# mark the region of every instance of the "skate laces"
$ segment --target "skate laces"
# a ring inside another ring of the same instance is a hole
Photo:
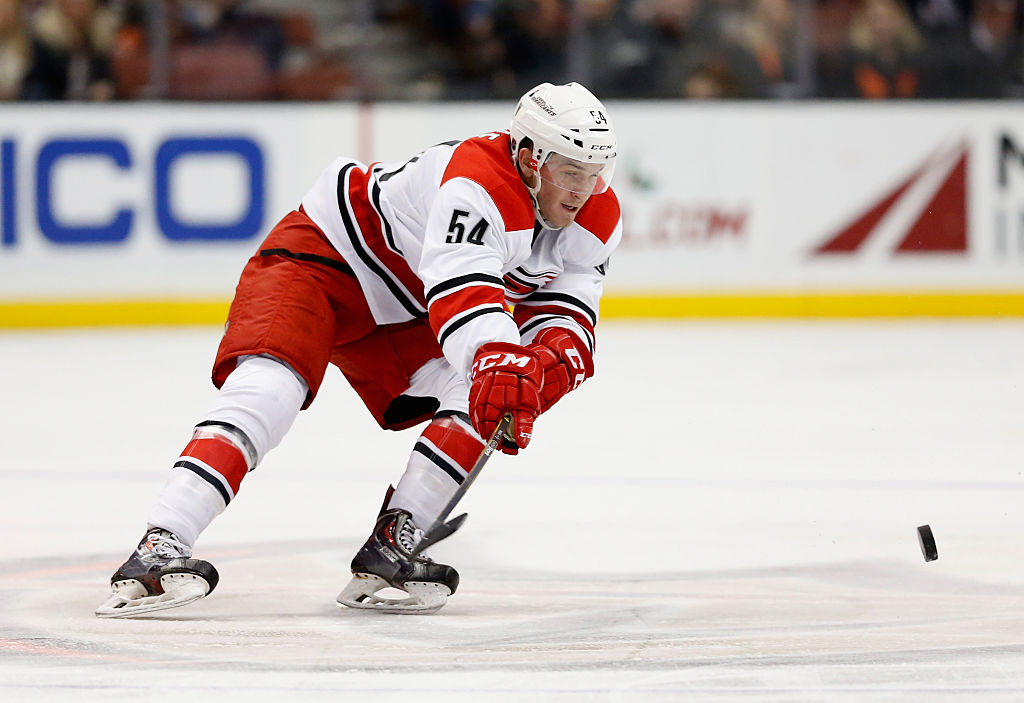
[[[164,558],[190,557],[192,549],[169,532],[161,530],[149,532],[139,550],[143,556],[149,555]]]
[[[411,552],[424,536],[423,530],[419,528],[412,522],[411,518],[407,518],[403,523],[398,536],[399,541],[402,547]],[[421,554],[420,556],[426,556]]]

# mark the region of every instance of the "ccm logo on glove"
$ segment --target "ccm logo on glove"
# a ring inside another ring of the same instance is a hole
[[[503,354],[490,354],[482,356],[478,355],[474,363],[474,370],[473,375],[480,371],[498,366],[510,365],[525,369],[536,357],[530,356],[518,356],[512,352]]]
[[[567,347],[565,351],[566,360],[571,364],[572,368],[579,371],[574,377],[572,389],[577,388],[586,378],[583,364],[582,357],[575,347]]]
[[[505,342],[493,342],[482,345],[478,350],[472,368],[472,380],[469,397],[470,414],[474,429],[486,440],[495,430],[504,415],[512,415],[511,436],[504,437],[499,447],[506,454],[516,454],[528,445],[532,436],[533,422],[541,410],[540,390],[543,384],[543,371],[537,353],[529,348]]]
[[[593,359],[588,348],[579,343],[575,336],[562,328],[545,328],[527,348],[537,353],[543,370],[543,385],[541,391],[541,412],[545,412],[567,393],[577,387],[594,373]]]

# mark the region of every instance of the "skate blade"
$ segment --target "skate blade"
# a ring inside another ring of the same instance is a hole
[[[354,573],[351,581],[341,592],[336,599],[339,606],[396,614],[432,614],[444,606],[451,591],[446,585],[432,582],[417,582],[411,581],[404,584],[407,598],[389,598],[376,595],[380,590],[393,588],[386,580],[371,574]]]
[[[205,597],[210,591],[207,581],[197,575],[185,573],[175,573],[162,576],[160,580],[165,593],[158,595],[146,595],[146,589],[139,581],[132,579],[112,584],[113,592],[95,611],[95,615],[102,618],[129,618],[185,605]]]

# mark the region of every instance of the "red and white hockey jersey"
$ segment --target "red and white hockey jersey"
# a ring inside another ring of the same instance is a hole
[[[302,200],[303,208],[354,270],[377,322],[384,325],[427,316],[448,361],[466,377],[478,346],[491,341],[528,344],[541,329],[556,326],[572,330],[592,352],[606,262],[621,238],[622,226],[618,202],[612,190],[591,196],[570,226],[551,231],[536,224],[532,202],[511,158],[508,132],[495,132],[463,141],[449,142],[431,147],[404,163],[367,165],[347,159],[334,160]]]

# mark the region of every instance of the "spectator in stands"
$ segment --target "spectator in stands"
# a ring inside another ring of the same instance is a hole
[[[615,0],[576,0],[573,11],[573,26],[578,35],[570,44],[569,66],[574,78],[592,86],[598,94],[616,97],[634,95],[637,91],[635,71],[643,55],[636,45],[635,37],[630,36],[630,23],[629,8],[632,3]]]
[[[930,80],[923,87],[922,96],[936,98],[997,98],[1005,96],[1011,84],[1020,82],[1022,65],[1021,40],[1020,32],[1014,30],[1020,5],[1012,0],[974,0],[968,23],[958,30],[952,30],[933,36],[929,54],[931,69]]]
[[[797,82],[797,69],[795,52],[796,42],[795,12],[791,0],[753,0],[747,20],[743,24],[739,41],[755,60],[768,90],[774,95],[780,95],[785,86]]]
[[[815,77],[814,96],[819,97],[836,97],[848,83],[848,56],[849,36],[852,20],[856,7],[856,0],[815,0],[813,21],[814,73]]]
[[[848,40],[833,74],[819,75],[820,94],[825,97],[882,99],[919,97],[922,80],[924,41],[920,32],[915,26],[905,6],[897,0],[861,0],[852,18]]]
[[[958,34],[966,31],[974,0],[903,0],[910,12],[912,19],[925,35],[929,37],[935,36],[942,37],[949,33]]]
[[[646,60],[636,72],[642,82],[640,86],[650,86],[646,95],[667,98],[682,97],[703,99],[722,98],[762,98],[768,96],[767,84],[753,56],[742,43],[743,18],[736,5],[728,2],[702,2],[698,0],[648,0],[637,6],[642,19],[649,12],[645,43],[648,48]],[[646,97],[642,92],[635,97]]]
[[[752,97],[750,90],[738,73],[733,63],[721,52],[710,51],[698,58],[685,76],[680,97],[698,100],[733,99]]]
[[[315,100],[351,97],[352,76],[345,63],[335,56],[320,50],[312,17],[304,10],[285,9],[273,13],[249,9],[248,4],[237,0],[175,0],[167,3],[166,23],[162,25],[169,48],[166,85],[158,85],[151,74],[150,53],[155,38],[149,36],[152,26],[148,15],[149,5],[139,0],[128,3],[118,38],[114,64],[119,96],[128,98],[149,97],[196,100],[245,100],[290,99]]]
[[[32,60],[32,40],[23,17],[22,0],[0,0],[0,99],[5,101],[19,99],[21,95],[23,80],[30,67]]]
[[[634,55],[631,76],[632,85],[627,87],[624,97],[680,97],[688,74],[697,61],[702,42],[709,37],[717,34],[717,29],[705,22],[705,7],[702,0],[636,0],[630,11],[627,33]]]
[[[177,11],[175,45],[211,45],[215,44],[252,47],[263,56],[270,72],[280,69],[286,46],[284,30],[278,18],[268,13],[251,8],[247,0],[181,0]]]
[[[283,32],[273,17],[260,12],[251,12],[242,0],[180,0],[172,6],[171,27],[171,54],[170,97],[182,99],[231,99],[238,100],[271,98],[273,93],[273,74],[280,64],[284,49]]]
[[[48,0],[35,12],[32,23],[34,32],[32,65],[24,78],[22,96],[31,100],[66,100],[101,101],[113,99],[115,92],[110,60],[110,55],[120,18],[117,13],[99,0]]]
[[[1013,0],[974,0],[970,29],[972,44],[984,58],[982,71],[986,65],[990,69],[985,71],[1001,89],[1013,83],[1020,85],[1024,80],[1024,19],[1024,8],[1020,3]]]
[[[540,82],[564,83],[568,81],[567,71],[567,51],[569,23],[569,12],[563,0],[508,0],[500,3],[496,9],[494,31],[503,46],[506,66],[512,75],[511,93],[519,95]]]
[[[445,97],[458,99],[473,98],[483,99],[515,94],[515,76],[506,64],[506,52],[503,43],[495,34],[495,3],[488,0],[419,0],[427,37],[441,58]]]

